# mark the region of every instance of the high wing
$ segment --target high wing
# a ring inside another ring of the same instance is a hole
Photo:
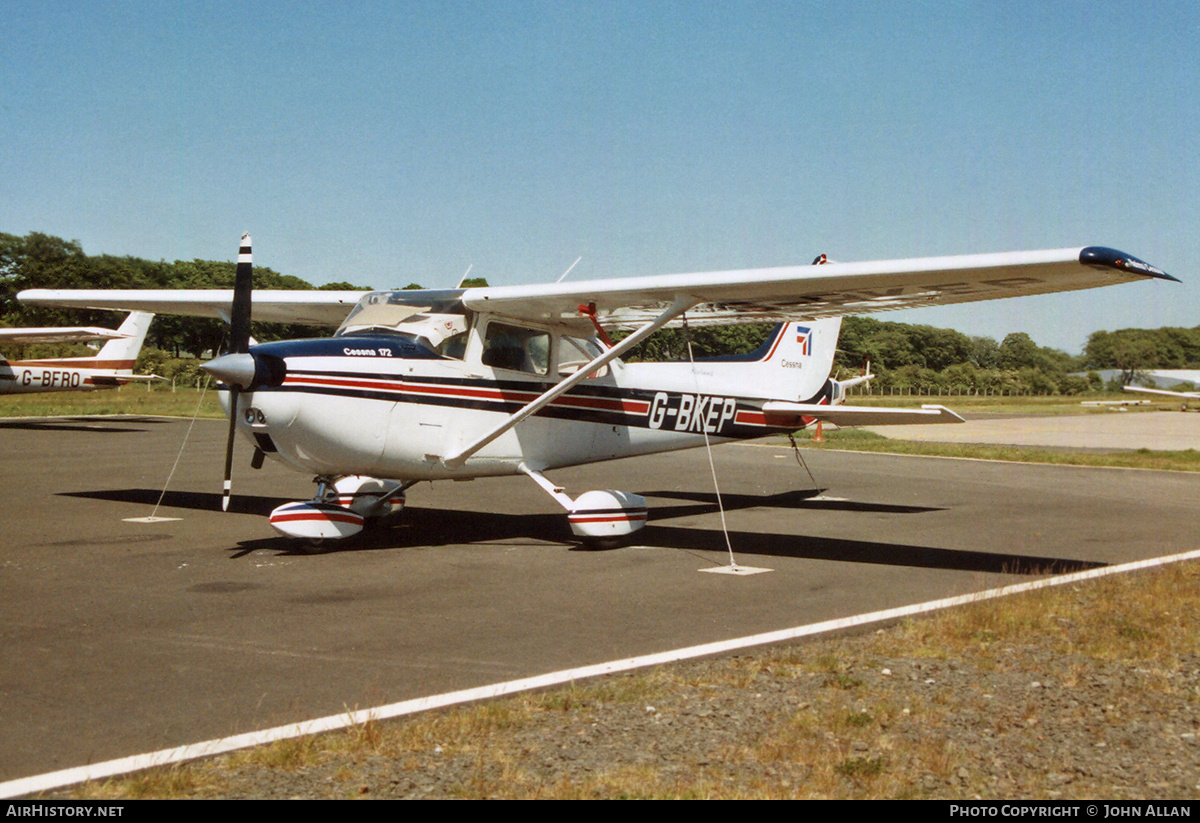
[[[466,308],[530,322],[568,322],[580,316],[581,307],[593,312],[601,325],[630,327],[651,321],[678,298],[695,299],[697,305],[687,313],[688,324],[701,325],[802,320],[1083,289],[1137,280],[1146,277],[1177,280],[1156,267],[1112,248],[1095,247],[771,268],[534,285],[466,289],[461,298]]]
[[[0,328],[0,342],[35,343],[61,343],[119,339],[130,336],[115,330],[97,327],[28,327],[26,328]]]
[[[686,319],[693,325],[771,322],[811,319],[1092,288],[1146,278],[1178,280],[1142,260],[1108,247],[1092,246],[1080,248],[770,268],[440,291],[438,297],[459,296],[468,309],[526,322],[580,324],[582,311],[592,312],[600,324],[611,327],[634,327],[656,320],[672,304],[692,303]],[[228,318],[233,290],[37,290],[19,292],[18,299],[25,303],[82,308],[138,310],[194,316]],[[337,327],[365,292],[260,290],[254,293],[254,319]],[[423,292],[414,290],[408,296],[419,301]]]
[[[17,297],[22,303],[63,307],[153,312],[153,313],[228,319],[233,296],[233,289],[179,290],[112,290],[32,289],[20,292]],[[337,327],[367,291],[294,290],[259,290],[254,293],[253,318],[258,321]]]

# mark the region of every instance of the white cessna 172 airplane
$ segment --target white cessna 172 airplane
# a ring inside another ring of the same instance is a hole
[[[1152,278],[1177,280],[1135,257],[1104,247],[790,267],[506,287],[376,292],[256,292],[252,303],[257,319],[339,325],[334,337],[250,344],[251,239],[244,235],[234,292],[227,291],[26,291],[17,296],[27,303],[94,308],[120,307],[226,318],[231,322],[231,351],[204,366],[229,388],[222,398],[231,417],[225,476],[227,506],[234,435],[239,430],[255,445],[254,467],[268,455],[318,479],[314,499],[282,505],[269,516],[272,527],[286,535],[314,540],[349,536],[403,505],[405,489],[420,481],[525,474],[566,510],[571,530],[587,544],[613,542],[643,527],[648,513],[642,496],[617,490],[588,491],[573,499],[543,473],[556,468],[791,431],[822,421],[843,425],[962,421],[946,408],[900,409],[844,406],[847,382],[829,379],[841,317],[850,314],[1080,289]],[[679,363],[623,363],[620,356],[661,327],[750,322],[778,322],[766,343],[751,355]],[[616,345],[608,343],[604,327],[634,329]]]
[[[39,343],[57,343],[107,340],[105,344],[93,357],[49,358],[9,361],[0,355],[0,394],[70,391],[115,388],[132,381],[156,379],[152,376],[134,375],[132,371],[154,314],[134,310],[117,330],[93,327],[29,328],[0,328],[0,342]]]

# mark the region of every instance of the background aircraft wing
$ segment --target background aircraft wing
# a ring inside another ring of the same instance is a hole
[[[687,315],[688,324],[702,325],[803,320],[1081,289],[1151,278],[1177,280],[1152,265],[1112,248],[1094,247],[756,269],[520,286],[465,289],[461,300],[470,309],[530,322],[577,322],[583,307],[593,306],[597,320],[605,326],[633,326],[653,319],[680,294],[700,301]]]
[[[130,336],[115,330],[96,327],[51,327],[31,328],[0,328],[0,342],[33,343],[55,343],[82,342],[125,338]]]
[[[20,292],[17,297],[22,303],[63,307],[130,311],[134,310],[165,314],[228,319],[233,296],[233,289],[193,290],[69,290],[33,289]],[[256,290],[253,295],[253,316],[256,321],[275,322],[338,327],[366,291],[276,290]]]

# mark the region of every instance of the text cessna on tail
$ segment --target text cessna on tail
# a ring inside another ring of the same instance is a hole
[[[341,323],[334,337],[249,345],[251,254],[249,235],[243,237],[231,310],[229,292],[24,292],[19,297],[29,302],[99,308],[121,307],[230,318],[232,351],[205,366],[226,385],[231,421],[226,473],[226,497],[235,430],[255,444],[254,467],[268,455],[318,478],[314,499],[280,506],[269,521],[285,535],[315,539],[349,536],[403,506],[404,490],[418,481],[525,474],[565,509],[572,531],[587,542],[613,541],[640,529],[647,519],[644,498],[628,492],[600,489],[573,498],[544,474],[556,468],[794,430],[821,421],[842,425],[961,421],[942,406],[917,409],[862,408],[843,405],[848,382],[829,379],[842,315],[1080,289],[1150,278],[1176,279],[1130,255],[1103,247],[764,269],[510,287],[378,292],[257,292],[253,308],[258,319]],[[779,324],[764,346],[751,355],[685,363],[623,363],[620,355],[668,324],[699,325],[772,321]],[[633,329],[622,341],[610,346],[604,328]]]
[[[105,344],[94,356],[65,358],[47,358],[9,361],[0,356],[0,394],[90,390],[115,388],[131,381],[157,379],[151,376],[134,375],[132,371],[153,317],[151,313],[133,311],[117,330],[89,327],[37,328],[0,328],[0,342],[39,343],[61,343],[106,340]]]

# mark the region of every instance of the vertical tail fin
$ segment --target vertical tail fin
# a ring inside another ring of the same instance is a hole
[[[774,339],[768,341],[769,347],[760,367],[765,378],[763,392],[774,398],[809,402],[822,392],[832,371],[841,322],[841,317],[803,322],[788,322],[777,328]]]
[[[841,323],[840,317],[802,322],[788,322],[777,325],[761,348],[750,354],[705,359],[699,379],[701,392],[804,403],[831,402],[831,375]]]
[[[142,347],[154,314],[146,312],[133,311],[118,328],[118,332],[129,336],[108,341],[100,350],[95,359],[97,368],[112,369],[118,372],[131,372]]]

